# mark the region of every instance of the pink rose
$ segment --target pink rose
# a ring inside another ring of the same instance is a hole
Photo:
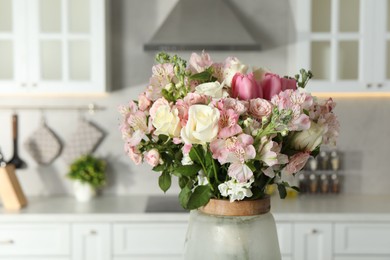
[[[231,83],[232,90],[231,97],[236,98],[243,100],[247,100],[257,98],[261,98],[263,97],[263,93],[261,88],[254,78],[253,73],[246,75],[240,73],[236,73],[232,80],[232,85]]]
[[[295,79],[282,78],[281,79],[279,75],[270,73],[266,73],[262,81],[261,80],[261,85],[263,92],[263,98],[269,100],[275,95],[276,95],[285,90],[288,89],[296,90],[297,88]]]
[[[310,153],[300,153],[293,155],[290,159],[288,164],[287,164],[285,168],[283,168],[282,173],[287,174],[295,174],[301,170],[305,165],[310,156]]]
[[[249,113],[254,117],[260,120],[264,117],[268,117],[271,115],[272,109],[272,104],[268,101],[264,99],[258,98],[257,98],[249,101]]]
[[[153,167],[154,167],[160,164],[160,155],[157,149],[151,149],[144,154],[144,158],[147,163]]]

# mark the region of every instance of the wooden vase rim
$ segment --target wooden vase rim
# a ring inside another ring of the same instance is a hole
[[[219,199],[212,199],[204,206],[198,209],[203,213],[211,215],[228,216],[252,216],[264,214],[270,212],[270,197],[268,196],[261,199],[251,200],[247,200],[230,202],[229,200]]]

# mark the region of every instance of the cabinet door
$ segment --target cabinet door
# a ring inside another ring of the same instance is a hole
[[[27,8],[26,1],[20,0],[0,0],[0,78],[0,93],[10,93],[19,92],[23,90],[25,86],[26,70],[26,63],[25,65],[26,57],[26,22],[25,18],[27,15]]]
[[[328,223],[304,223],[300,224],[294,224],[294,239],[295,243],[294,250],[294,259],[305,260],[328,260],[332,259],[332,255],[333,251],[332,246],[332,224]]]
[[[296,13],[297,29],[297,68],[302,68],[311,69],[314,76],[310,86],[310,91],[321,92],[354,92],[369,91],[367,84],[372,76],[370,63],[372,59],[371,56],[370,41],[372,30],[367,30],[372,9],[372,1],[356,0],[298,0],[299,5]]]
[[[111,259],[111,249],[110,224],[73,224],[72,227],[72,260],[104,260]]]
[[[375,44],[374,46],[375,52],[372,53],[375,58],[374,64],[376,65],[374,71],[375,75],[375,79],[373,82],[373,86],[379,91],[390,91],[390,16],[390,0],[377,0],[372,4],[375,4],[375,10],[374,23],[370,30],[374,30],[375,34],[374,40]]]
[[[105,0],[28,0],[28,7],[29,11],[28,22],[29,43],[27,49],[29,54],[28,65],[28,86],[27,91],[34,93],[55,93],[102,92],[105,88]]]

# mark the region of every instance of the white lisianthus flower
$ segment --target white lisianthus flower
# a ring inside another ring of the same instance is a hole
[[[310,152],[317,148],[322,142],[323,136],[326,131],[325,131],[324,127],[321,126],[313,122],[310,123],[310,128],[294,134],[291,139],[291,147],[296,150]]]
[[[224,94],[223,90],[224,82],[220,83],[217,81],[213,82],[209,82],[198,85],[195,89],[195,93],[202,95],[207,95],[213,97],[211,98],[216,98],[218,99],[223,98]]]
[[[185,127],[181,129],[181,137],[183,141],[187,144],[205,144],[210,142],[215,139],[218,133],[218,123],[220,115],[219,109],[204,105],[197,104],[190,106],[188,113],[188,119],[187,123]]]
[[[253,194],[250,188],[251,188],[252,183],[254,182],[254,178],[251,178],[248,182],[244,183],[241,183],[234,179],[232,179],[223,183],[218,186],[218,188],[220,192],[223,197],[229,197],[230,201],[230,202],[242,200],[246,197],[251,197]]]
[[[171,108],[168,103],[168,105],[161,105],[156,112],[156,113],[152,122],[153,125],[156,129],[154,133],[155,135],[159,135],[161,134],[166,135],[172,137],[178,137],[180,134],[180,120],[178,116],[178,111],[176,108],[172,109]]]

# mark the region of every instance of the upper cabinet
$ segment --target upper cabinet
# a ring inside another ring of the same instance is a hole
[[[29,93],[38,94],[89,93],[100,93],[106,91],[106,4],[105,0],[0,0],[0,94],[22,94]]]
[[[390,92],[390,19],[390,0],[377,0],[373,1],[361,0],[298,0],[296,12],[297,46],[296,58],[299,67],[312,69],[314,76],[311,85],[311,90],[321,92]]]

